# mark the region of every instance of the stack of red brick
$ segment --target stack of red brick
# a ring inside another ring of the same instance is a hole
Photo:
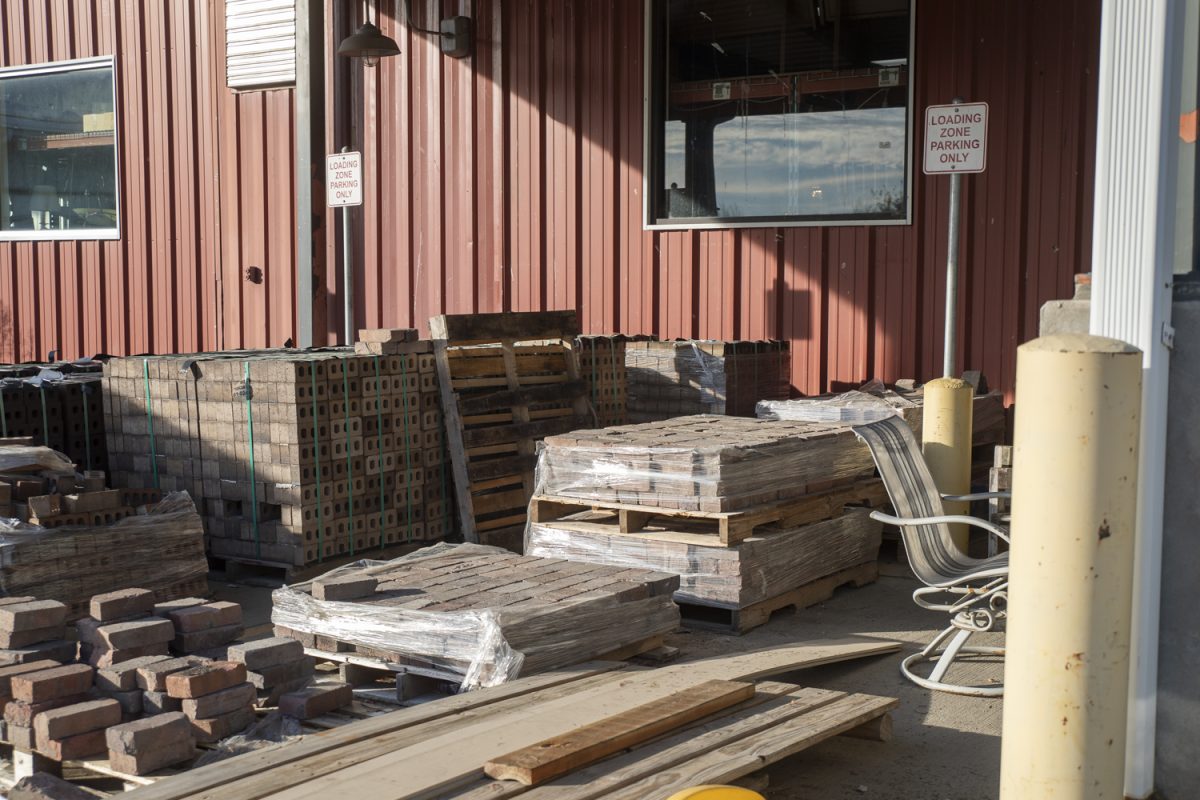
[[[74,660],[76,655],[76,644],[65,639],[66,620],[69,609],[65,604],[51,600],[37,600],[32,597],[0,597],[0,666],[5,666],[47,660],[63,663]]]
[[[276,706],[284,694],[302,689],[308,685],[314,673],[315,659],[305,653],[300,642],[283,636],[232,645],[227,649],[227,659],[244,665],[247,671],[247,679],[257,691],[256,702],[261,706]]]

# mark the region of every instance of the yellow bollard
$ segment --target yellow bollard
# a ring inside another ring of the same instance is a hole
[[[923,454],[936,484],[942,493],[962,495],[970,492],[972,457],[972,421],[974,388],[966,381],[946,377],[930,381],[923,386],[924,401],[922,431]],[[967,525],[955,524],[950,527],[954,543],[963,553],[967,552],[969,534]],[[969,514],[969,502],[946,502],[945,513],[955,515]]]
[[[1000,800],[1122,800],[1123,789],[1137,485],[1142,356],[1136,348],[1117,340],[1085,335],[1058,335],[1033,340],[1018,349],[1010,568]]]

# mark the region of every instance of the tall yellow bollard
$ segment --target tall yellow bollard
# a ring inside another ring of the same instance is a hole
[[[1123,788],[1137,486],[1142,357],[1138,349],[1117,340],[1085,335],[1058,335],[1033,340],[1018,349],[1010,568],[1000,800],[1122,800]]]
[[[923,387],[924,401],[922,431],[923,454],[936,484],[942,493],[962,495],[970,492],[972,452],[973,404],[974,388],[966,381],[945,377],[927,382]],[[967,525],[956,524],[950,527],[954,544],[966,554],[969,535]],[[945,509],[947,514],[964,515],[969,513],[969,504],[965,502],[946,502]]]

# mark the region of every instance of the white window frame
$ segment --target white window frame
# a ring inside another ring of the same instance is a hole
[[[121,120],[117,97],[118,75],[115,56],[105,56],[0,68],[0,80],[16,77],[35,76],[77,71],[106,66],[110,68],[112,75],[112,93],[114,120],[114,171],[115,205],[117,219],[115,228],[84,228],[61,230],[0,230],[0,242],[77,241],[107,241],[120,240],[123,219],[122,208],[122,187],[120,137]]]
[[[740,221],[736,219],[704,219],[672,221],[656,218],[655,188],[653,183],[656,172],[655,134],[654,127],[656,118],[652,104],[655,71],[654,54],[654,5],[664,0],[644,0],[643,146],[642,194],[643,198],[643,230],[678,230],[807,227],[906,226],[913,223],[914,163],[916,159],[914,139],[915,99],[916,22],[920,0],[911,0],[909,43],[909,73],[906,118],[905,214],[902,219],[868,219],[832,216],[816,219],[781,216],[750,221]]]

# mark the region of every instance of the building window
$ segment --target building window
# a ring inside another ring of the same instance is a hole
[[[0,69],[0,204],[0,240],[91,239],[114,239],[119,237],[119,207],[117,143],[113,59],[107,58]]]
[[[771,225],[898,224],[909,220],[911,176],[911,123],[912,3],[908,0],[652,0],[648,5],[647,223],[651,227],[721,227]]]
[[[227,84],[231,89],[244,90],[263,89],[294,85],[296,74],[296,0],[225,0],[226,35],[226,62]]]

